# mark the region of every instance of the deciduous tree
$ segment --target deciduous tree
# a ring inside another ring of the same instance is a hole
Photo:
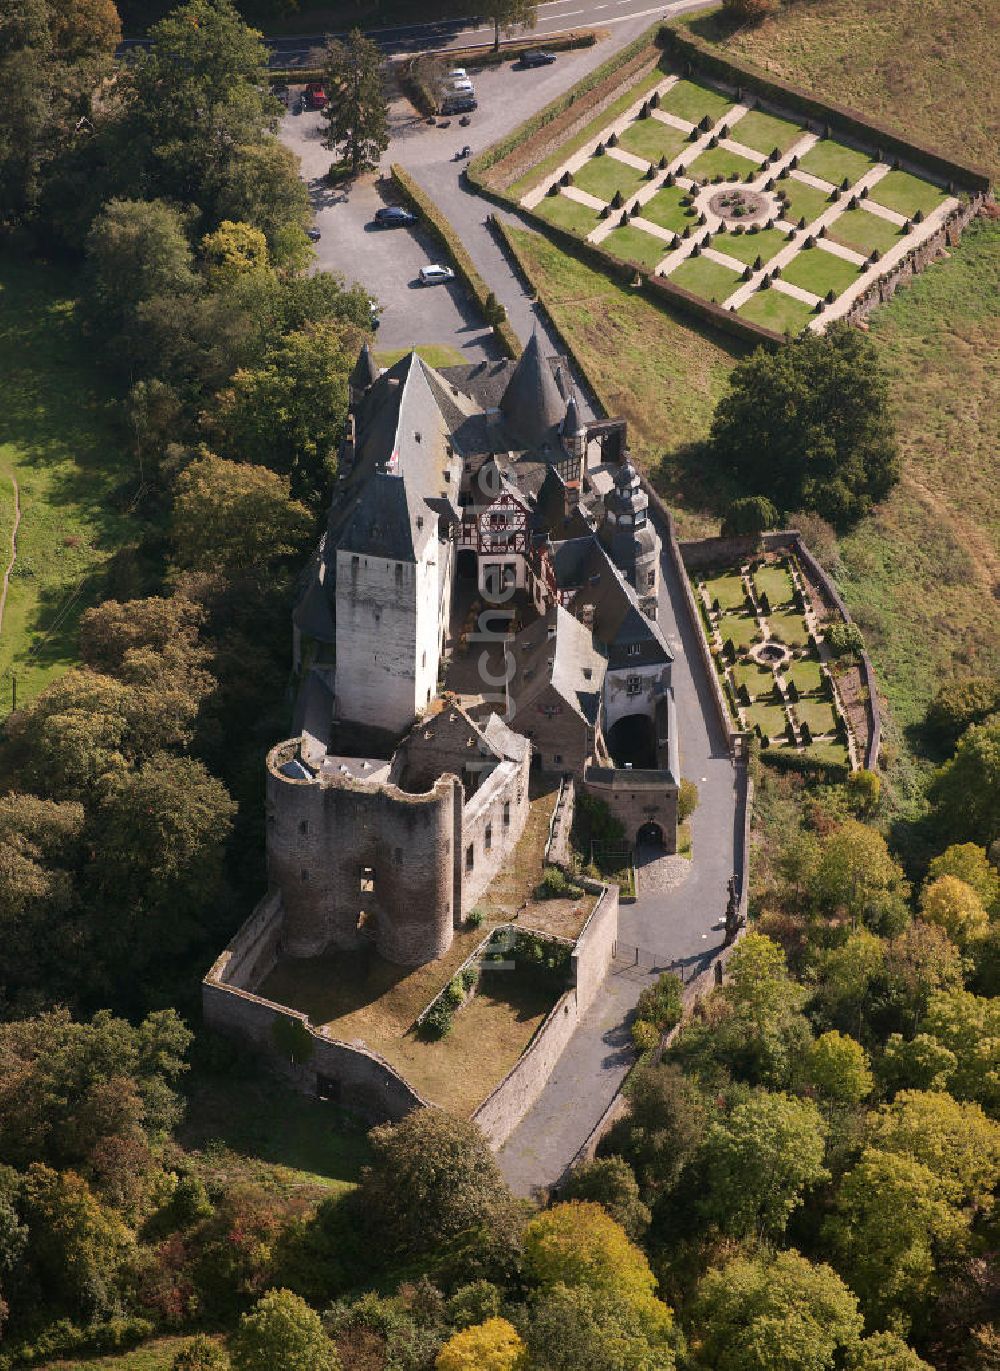
[[[1000,912],[1000,874],[989,861],[985,848],[973,843],[963,843],[950,846],[931,861],[928,870],[928,882],[946,875],[958,878],[973,888],[988,911]]]
[[[932,819],[943,836],[958,841],[972,841],[987,848],[1000,833],[1000,714],[994,714],[982,723],[971,725],[960,739],[954,757],[936,772],[928,791],[933,807]]]
[[[480,15],[494,25],[494,52],[499,49],[501,31],[507,36],[518,29],[534,29],[537,19],[537,0],[485,0],[485,4],[480,7]]]
[[[628,1163],[621,1156],[607,1156],[584,1163],[574,1169],[560,1191],[563,1200],[586,1200],[601,1204],[611,1217],[622,1226],[631,1240],[639,1241],[649,1223],[651,1213],[641,1199],[635,1175]]]
[[[243,1316],[230,1344],[230,1356],[235,1371],[273,1371],[279,1367],[284,1371],[340,1371],[340,1362],[334,1347],[324,1330],[319,1316],[302,1298],[287,1290],[271,1290],[259,1300],[251,1311]]]
[[[440,1350],[435,1362],[436,1371],[516,1371],[525,1364],[525,1346],[513,1325],[506,1319],[495,1317],[455,1333]]]
[[[863,923],[877,931],[896,931],[906,923],[905,899],[908,889],[902,869],[890,854],[884,838],[877,830],[854,819],[847,819],[823,841],[819,861],[811,882],[811,895],[819,909],[828,915],[849,918],[854,928]]]
[[[975,1208],[986,1204],[1000,1179],[1000,1125],[988,1118],[978,1104],[958,1102],[945,1092],[906,1090],[898,1094],[892,1104],[884,1107],[871,1122],[871,1137],[874,1145],[886,1151],[906,1155],[924,1164],[939,1179],[949,1202]]]
[[[889,404],[888,386],[873,344],[852,327],[836,323],[823,335],[811,333],[772,353],[759,349],[734,369],[728,394],[718,404],[710,438],[716,459],[733,473],[743,489],[770,497],[781,509],[812,509],[839,527],[855,522],[888,493],[898,477],[899,458]]]
[[[848,1106],[859,1105],[870,1093],[875,1083],[868,1064],[868,1057],[862,1046],[853,1038],[832,1030],[818,1037],[811,1047],[808,1066],[809,1078],[821,1096],[832,1103]]]
[[[921,912],[925,920],[942,928],[957,946],[964,948],[984,936],[989,928],[988,915],[977,892],[963,880],[951,875],[942,875],[928,881],[921,894]]]
[[[313,531],[313,517],[305,505],[290,498],[288,479],[266,468],[205,454],[185,469],[176,483],[172,528],[178,563],[188,569],[263,573],[278,560],[303,552]]]

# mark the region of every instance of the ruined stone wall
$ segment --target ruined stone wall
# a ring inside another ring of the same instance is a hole
[[[384,1058],[365,1048],[337,1040],[311,1025],[306,1015],[260,997],[235,982],[242,980],[261,947],[278,941],[281,927],[280,903],[273,893],[263,899],[215,963],[201,985],[204,1022],[214,1030],[252,1045],[270,1066],[304,1093],[326,1097],[362,1115],[369,1123],[395,1122],[427,1103]],[[280,1045],[275,1023],[300,1024],[302,1045],[294,1060]]]
[[[352,949],[373,938],[380,955],[401,965],[418,965],[442,956],[450,945],[454,927],[453,874],[456,806],[461,804],[461,788],[455,777],[442,776],[426,794],[412,796],[391,785],[367,786],[346,778],[334,784],[286,778],[277,768],[295,751],[293,743],[280,745],[269,754],[267,784],[267,841],[269,880],[282,894],[285,914],[283,945],[291,956],[314,956],[329,946]]]
[[[456,911],[458,918],[467,916],[490,883],[509,860],[523,832],[529,813],[529,784],[530,752],[526,749],[522,763],[505,760],[492,772],[461,810],[461,844],[455,855],[459,866],[461,885],[460,909]],[[469,865],[470,847],[473,861]]]
[[[228,985],[245,990],[254,990],[276,966],[280,946],[283,915],[280,892],[272,889],[261,900],[217,962],[220,978]]]
[[[484,1134],[494,1151],[499,1150],[543,1091],[559,1058],[570,1040],[579,1021],[576,989],[571,989],[561,996],[514,1067],[473,1114],[472,1118]]]
[[[477,730],[463,713],[447,706],[417,723],[400,745],[393,762],[394,773],[398,767],[402,788],[416,792],[427,791],[442,774],[451,773],[461,778],[467,794],[471,794],[481,783],[486,773],[497,765],[496,757],[489,750],[485,756]]]

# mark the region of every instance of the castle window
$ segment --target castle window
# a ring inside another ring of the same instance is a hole
[[[627,677],[626,682],[626,694],[629,696],[638,696],[641,692],[642,686],[641,677],[632,675]]]
[[[361,910],[358,915],[356,923],[356,929],[359,931],[365,928],[370,919],[369,911]]]
[[[360,890],[364,893],[369,893],[373,892],[375,887],[374,870],[371,866],[362,866],[360,869]]]
[[[592,628],[594,619],[594,608],[593,604],[587,604],[581,607],[580,620],[585,627]]]
[[[510,802],[505,800],[503,807],[503,816],[502,820],[504,828],[509,828],[510,824]]]
[[[301,880],[303,883],[307,883],[309,879],[309,874],[307,869],[303,868],[301,871]]]
[[[647,586],[652,587],[655,583],[655,570],[652,570],[647,573]]]
[[[563,760],[562,754],[553,754],[553,763],[557,765],[561,764]]]
[[[484,848],[486,851],[490,851],[492,847],[492,824],[487,824],[484,831]]]
[[[298,830],[300,834],[305,835],[308,831],[308,820],[301,820],[298,826]]]
[[[467,872],[471,872],[474,867],[474,844],[469,844],[466,849],[465,856],[465,868]]]
[[[402,584],[403,572],[403,568],[401,563],[397,563],[395,567],[395,580],[397,585]]]
[[[352,575],[356,575],[358,573],[360,561],[359,556],[356,555],[351,557],[351,567]]]
[[[641,645],[638,643],[629,643],[627,649],[627,654],[630,656],[639,656],[641,649]]]

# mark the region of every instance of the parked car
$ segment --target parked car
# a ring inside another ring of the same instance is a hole
[[[289,88],[285,82],[276,83],[272,88],[272,93],[277,100],[288,109],[290,102],[290,93]]]
[[[416,222],[417,217],[413,212],[398,206],[386,206],[376,211],[374,221],[377,226],[385,228],[391,228],[410,225]]]
[[[467,78],[453,79],[450,84],[450,91],[457,94],[474,95],[474,84]]]
[[[440,113],[446,116],[471,112],[478,108],[478,104],[474,96],[466,93],[447,94],[442,101]]]
[[[519,64],[523,67],[538,67],[548,65],[553,63],[557,60],[555,54],[544,50],[532,50],[522,53]]]
[[[448,75],[449,80],[463,80],[468,79],[468,71],[463,67],[456,67],[449,70]]]
[[[427,286],[443,283],[454,279],[456,273],[450,268],[436,264],[432,264],[420,269],[419,278],[422,285]]]
[[[310,241],[315,242],[319,241],[321,238],[321,231],[315,227],[310,227],[305,231]]]
[[[376,331],[380,324],[380,316],[382,308],[379,301],[374,297],[369,295],[369,304],[371,323],[371,328]]]
[[[326,106],[327,99],[323,85],[318,82],[310,82],[306,87],[304,95],[304,102],[307,109],[314,110],[321,110]]]

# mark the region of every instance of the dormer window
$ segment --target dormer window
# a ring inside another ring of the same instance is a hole
[[[638,643],[630,643],[627,647],[627,655],[634,657],[640,655],[641,649],[641,645]]]

